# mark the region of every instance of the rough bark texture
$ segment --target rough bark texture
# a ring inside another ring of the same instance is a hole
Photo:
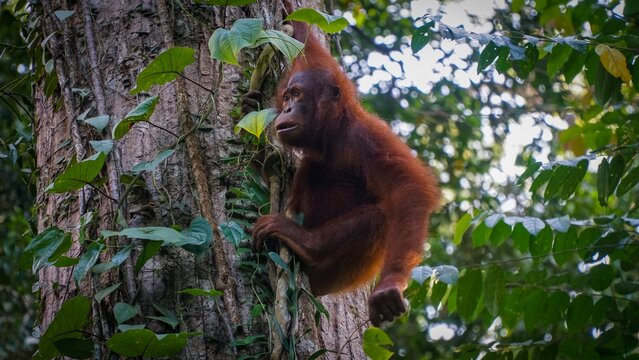
[[[99,229],[114,229],[114,217],[120,200],[128,226],[169,226],[174,223],[186,227],[195,216],[203,216],[212,224],[215,234],[211,251],[197,257],[180,249],[162,250],[136,275],[130,260],[118,270],[84,280],[77,289],[71,277],[72,268],[46,267],[38,274],[42,300],[41,319],[44,328],[51,322],[63,301],[79,293],[89,296],[104,287],[120,281],[123,285],[101,303],[93,303],[93,333],[107,339],[116,330],[111,307],[119,301],[141,304],[144,315],[156,315],[152,302],[177,310],[181,319],[179,331],[202,332],[203,336],[191,338],[183,358],[232,358],[255,351],[233,347],[231,342],[249,335],[267,334],[266,319],[252,319],[249,312],[255,300],[251,285],[238,269],[240,258],[232,245],[221,236],[216,225],[225,220],[225,197],[228,189],[236,184],[239,168],[221,160],[241,150],[233,131],[236,120],[230,115],[249,83],[239,67],[220,65],[211,59],[206,42],[217,27],[230,27],[235,19],[244,17],[263,18],[265,28],[276,28],[281,20],[281,5],[276,1],[262,1],[246,7],[207,7],[188,2],[163,0],[126,1],[52,0],[43,2],[34,10],[34,16],[39,16],[43,39],[54,33],[46,42],[47,55],[54,61],[59,87],[54,95],[45,97],[44,81],[35,86],[37,124],[36,133],[37,166],[40,173],[37,198],[40,231],[55,225],[77,237],[81,215],[96,211]],[[46,187],[74,156],[79,160],[93,154],[88,141],[107,138],[76,118],[89,109],[88,116],[111,115],[110,127],[149,95],[160,95],[160,100],[150,123],[138,122],[109,155],[103,175],[109,179],[99,190],[88,188],[69,194],[53,194],[45,192]],[[314,326],[314,307],[302,295],[298,334],[306,333],[298,344],[297,354],[303,358],[322,348],[342,352],[342,358],[362,358],[361,337],[366,317],[366,290],[321,299],[331,314],[330,320],[322,320],[319,329]],[[173,46],[194,47],[197,59],[183,74],[193,82],[180,79],[136,96],[129,95],[138,74],[157,54]],[[203,125],[178,146],[175,153],[154,172],[143,176],[146,187],[135,188],[126,194],[119,176],[140,162],[153,159],[158,152],[172,145],[177,139],[162,128],[183,135],[206,114]],[[225,296],[213,300],[201,297],[179,296],[176,292],[185,288],[223,289]],[[62,21],[54,15],[56,10],[71,10],[75,13]],[[159,332],[173,331],[161,323],[151,321],[149,327]],[[111,238],[110,245],[124,246],[129,240],[125,238]],[[83,249],[76,241],[68,255],[76,257]],[[304,1],[304,6],[318,7],[315,1]],[[326,353],[327,358],[338,357],[333,353]],[[88,90],[87,96],[77,89]],[[216,90],[213,94],[203,88]]]

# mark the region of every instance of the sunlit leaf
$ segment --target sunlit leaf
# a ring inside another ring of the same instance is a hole
[[[326,33],[336,33],[346,28],[349,24],[347,20],[343,17],[334,15],[327,14],[311,8],[301,8],[288,15],[285,20],[292,21],[300,21],[316,25]]]
[[[468,213],[465,213],[459,220],[456,225],[454,235],[453,242],[455,245],[459,245],[461,243],[463,235],[470,226],[472,220],[472,216]]]
[[[290,61],[291,61],[303,50],[304,44],[284,33],[280,31],[270,29],[261,32],[258,38],[257,38],[254,46],[258,46],[267,43],[271,44],[279,51]]]
[[[627,66],[625,56],[620,51],[605,44],[599,44],[595,47],[595,51],[599,56],[602,64],[609,73],[615,77],[620,78],[628,84],[632,78]]]
[[[268,125],[275,119],[277,115],[277,111],[272,108],[263,110],[250,112],[236,125],[234,130],[237,135],[242,129],[253,135],[258,138],[259,138]]]

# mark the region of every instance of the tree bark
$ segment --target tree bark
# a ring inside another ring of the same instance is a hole
[[[260,1],[249,6],[233,7],[206,6],[179,1],[158,0],[130,1],[48,0],[35,7],[32,17],[39,19],[47,59],[52,59],[59,88],[52,96],[45,96],[45,77],[35,84],[37,166],[39,173],[37,204],[39,232],[53,225],[70,233],[75,240],[67,255],[74,258],[85,250],[78,240],[81,218],[94,211],[96,219],[89,233],[97,239],[100,230],[113,230],[119,208],[128,227],[181,225],[186,228],[194,217],[202,216],[213,226],[213,248],[199,257],[176,247],[161,251],[136,274],[131,257],[121,267],[98,276],[87,276],[77,287],[72,279],[72,267],[45,267],[38,273],[41,298],[41,323],[43,330],[50,324],[64,301],[80,293],[92,299],[92,334],[104,341],[117,332],[113,311],[114,304],[121,301],[140,305],[145,316],[155,316],[153,302],[175,310],[180,320],[179,331],[203,333],[190,339],[183,358],[232,358],[268,350],[259,346],[239,348],[235,341],[254,335],[270,336],[267,317],[253,318],[250,311],[256,301],[249,278],[239,268],[243,259],[217,229],[225,220],[225,198],[228,190],[238,185],[238,166],[222,160],[243,150],[232,130],[238,120],[231,115],[248,83],[240,67],[219,63],[211,58],[207,44],[212,32],[219,27],[229,28],[237,18],[263,18],[265,28],[278,28],[282,18],[281,4],[277,1]],[[315,326],[315,309],[305,296],[301,294],[296,353],[302,359],[323,348],[330,350],[323,357],[365,358],[361,346],[366,314],[366,289],[320,299],[331,315]],[[94,154],[88,141],[107,138],[114,124],[150,94],[161,98],[150,121],[136,123],[127,135],[115,143],[102,174],[107,180],[104,186],[84,188],[76,193],[51,194],[44,190],[75,156],[78,161]],[[177,45],[196,49],[196,60],[176,80],[136,96],[130,95],[140,71],[161,52]],[[142,175],[145,185],[128,191],[120,176],[140,162],[152,160],[158,152],[171,146],[177,140],[173,134],[184,135],[197,124],[201,117],[204,122],[178,145],[175,152],[154,171]],[[110,115],[109,127],[101,134],[77,118],[87,111],[89,116]],[[220,298],[187,297],[176,293],[185,288],[219,289],[225,292]],[[99,290],[118,282],[122,283],[119,289],[98,303],[92,296]],[[147,321],[147,327],[157,332],[173,332],[158,321]],[[108,238],[108,245],[115,248],[127,245],[129,238]],[[244,53],[242,63],[248,63],[259,53],[255,50]],[[301,1],[300,7],[318,7],[317,1]],[[55,15],[60,9],[74,12],[66,18]],[[106,357],[109,350],[101,343],[102,356]],[[100,256],[107,260],[114,253],[107,251]]]

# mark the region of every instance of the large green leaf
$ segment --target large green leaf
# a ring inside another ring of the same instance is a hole
[[[392,346],[393,342],[387,334],[381,329],[374,327],[370,327],[364,331],[363,348],[365,353],[371,360],[387,360],[394,354],[389,350],[384,346]]]
[[[96,263],[99,258],[100,251],[103,249],[103,245],[94,241],[86,250],[80,257],[78,265],[75,268],[73,274],[73,278],[76,284],[78,284],[90,270],[92,266]]]
[[[479,304],[479,300],[482,294],[483,281],[481,269],[468,269],[459,279],[456,303],[457,303],[457,311],[464,320],[468,321],[472,321],[476,310]]]
[[[285,56],[290,62],[302,51],[304,44],[284,33],[277,30],[268,30],[262,31],[256,41],[255,46],[258,46],[267,43],[271,44]]]
[[[486,276],[484,287],[484,292],[486,309],[494,316],[498,316],[506,295],[506,286],[504,273],[501,267],[493,265],[488,270]]]
[[[60,354],[54,343],[62,339],[69,338],[81,338],[84,332],[84,328],[90,319],[89,315],[91,304],[87,298],[80,296],[65,301],[53,320],[40,339],[38,347],[38,353],[37,355],[39,359],[52,359]]]
[[[263,110],[250,112],[236,125],[234,130],[237,135],[242,129],[259,138],[268,125],[275,119],[277,115],[277,111],[272,108]]]
[[[27,270],[30,266],[34,274],[44,266],[54,262],[71,247],[71,238],[69,234],[56,227],[50,227],[35,236],[23,251],[20,261],[21,268]]]
[[[542,320],[545,313],[547,301],[546,292],[539,288],[533,288],[528,292],[527,297],[527,302],[526,307],[524,313],[524,321],[525,327],[528,332],[532,332],[536,327],[540,325]]]
[[[590,286],[593,290],[598,291],[602,291],[608,288],[611,284],[614,279],[615,275],[614,270],[612,266],[607,264],[600,264],[590,269],[590,271],[588,275],[589,279]]]
[[[188,338],[198,334],[191,333],[156,334],[147,329],[134,329],[125,332],[114,334],[107,343],[108,348],[114,352],[127,357],[137,357],[141,356],[148,357],[172,357],[176,355],[186,346]]]
[[[571,303],[568,309],[567,314],[567,318],[566,320],[568,329],[573,332],[581,330],[585,327],[589,320],[591,316],[593,308],[593,301],[592,297],[584,294],[579,294]]]
[[[54,345],[59,352],[63,355],[70,358],[75,359],[85,359],[90,358],[93,354],[94,347],[94,343],[90,339],[68,338],[64,338],[53,342]]]
[[[464,234],[469,227],[471,223],[472,219],[472,217],[469,213],[465,213],[458,221],[455,228],[453,242],[455,245],[459,245],[461,242]]]
[[[136,94],[143,91],[148,91],[153,85],[161,85],[174,80],[186,67],[195,61],[195,49],[187,47],[174,47],[163,52],[144,68],[137,78],[136,87],[131,90],[131,94]]]
[[[558,44],[553,47],[552,51],[548,58],[546,66],[549,77],[554,77],[562,67],[566,64],[570,57],[573,50],[569,45]]]
[[[114,140],[118,140],[128,133],[134,123],[142,121],[148,121],[154,111],[159,99],[159,96],[152,96],[140,103],[132,110],[119,122],[113,127],[112,137]]]
[[[86,185],[91,184],[101,171],[106,159],[106,154],[99,152],[94,155],[84,160],[71,165],[60,174],[54,180],[45,190],[49,192],[58,193],[62,193],[80,189]]]
[[[491,41],[491,42],[487,44],[480,54],[478,62],[477,73],[481,72],[494,62],[498,55],[499,55],[500,49],[495,43]]]
[[[288,15],[285,20],[306,22],[307,23],[316,25],[326,33],[336,33],[346,28],[349,24],[347,20],[344,17],[327,14],[311,8],[301,8]]]
[[[186,240],[181,243],[176,243],[173,245],[182,247],[188,251],[196,254],[200,254],[208,250],[212,241],[213,235],[211,226],[207,220],[201,217],[196,217],[191,223],[188,229],[184,230],[182,234]]]
[[[615,194],[619,197],[625,194],[639,183],[639,165],[627,172],[627,173],[621,180],[618,186]]]
[[[239,19],[235,21],[230,30],[219,28],[215,30],[209,40],[209,48],[212,58],[233,64],[238,65],[237,57],[241,49],[255,46],[256,42],[262,33],[262,19]]]

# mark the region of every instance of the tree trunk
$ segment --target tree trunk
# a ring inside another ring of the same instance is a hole
[[[211,58],[206,42],[217,27],[229,28],[237,18],[262,18],[265,28],[278,28],[282,18],[281,2],[265,1],[242,7],[207,6],[179,1],[41,1],[32,14],[42,30],[46,60],[52,59],[53,71],[42,77],[35,85],[37,166],[40,173],[37,201],[39,231],[55,226],[71,234],[74,243],[66,256],[75,257],[85,253],[88,243],[79,241],[82,232],[81,219],[94,212],[94,221],[86,230],[89,238],[98,239],[101,230],[119,230],[123,227],[178,226],[186,229],[193,218],[201,216],[209,222],[213,231],[212,247],[198,256],[177,247],[163,247],[139,272],[134,269],[135,260],[143,250],[138,244],[123,265],[100,274],[88,274],[77,286],[72,278],[74,267],[45,266],[38,274],[41,297],[41,323],[44,330],[51,323],[65,301],[79,294],[91,299],[92,339],[97,342],[95,357],[116,356],[104,343],[118,331],[113,308],[117,302],[140,305],[143,323],[156,333],[188,332],[201,334],[190,338],[182,354],[183,358],[231,358],[271,351],[272,343],[246,341],[259,334],[270,340],[273,327],[269,319],[272,309],[257,315],[250,313],[257,301],[251,277],[241,270],[242,262],[253,261],[248,255],[238,255],[235,246],[220,233],[218,226],[226,221],[225,203],[227,192],[239,184],[241,167],[225,160],[245,150],[233,129],[238,119],[232,115],[249,82],[241,67],[219,63]],[[295,352],[299,358],[306,358],[320,349],[327,349],[326,358],[363,358],[361,339],[366,318],[366,289],[320,299],[331,315],[315,325],[315,309],[306,296],[301,295],[298,318]],[[153,94],[161,98],[150,120],[135,123],[127,135],[115,142],[101,175],[107,179],[104,184],[60,194],[47,192],[46,188],[69,164],[74,157],[79,161],[95,154],[88,141],[109,139],[113,126],[138,104]],[[150,61],[165,50],[177,46],[194,48],[196,59],[176,80],[134,96],[130,94],[139,73]],[[142,161],[149,161],[179,140],[176,136],[183,136],[174,153],[157,168],[140,176],[144,186],[129,186],[121,177]],[[173,310],[180,321],[175,330],[163,323],[145,317],[159,316],[154,304]],[[122,236],[106,238],[108,249],[100,254],[101,261],[108,261],[115,252],[130,243],[131,239]],[[102,134],[77,118],[87,111],[85,118],[110,115],[109,125]],[[184,288],[216,289],[225,291],[221,297],[188,296],[176,293]],[[93,298],[96,292],[117,283],[123,284],[100,302]],[[244,51],[239,63],[249,67],[259,53],[258,49]],[[59,88],[49,96],[50,82],[56,75]],[[300,7],[319,7],[316,1],[303,1]]]

